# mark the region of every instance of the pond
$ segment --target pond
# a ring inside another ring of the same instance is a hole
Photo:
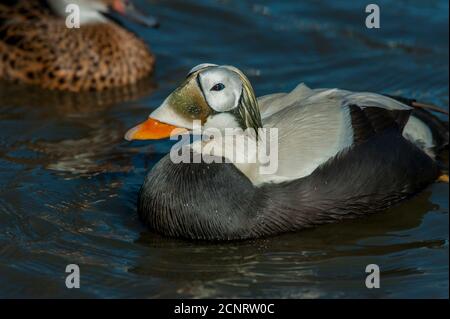
[[[380,0],[381,29],[366,29],[365,22],[367,1],[331,1],[153,0],[136,2],[147,12],[159,17],[162,27],[155,31],[132,25],[128,26],[146,41],[157,56],[156,76],[131,88],[100,94],[72,94],[48,92],[16,85],[0,84],[0,297],[44,298],[49,297],[163,298],[206,297],[335,298],[448,298],[449,268],[449,185],[442,183],[432,185],[412,200],[386,212],[356,220],[285,235],[256,240],[228,243],[192,242],[165,238],[148,231],[139,221],[136,211],[137,194],[147,171],[170,150],[171,141],[127,142],[123,137],[128,128],[143,120],[182,80],[191,67],[204,62],[236,65],[248,75],[258,95],[291,90],[301,81],[312,87],[332,87],[394,94],[429,102],[448,108],[449,98],[448,0]],[[381,268],[381,289],[367,289],[365,285],[365,266],[376,263]],[[78,264],[81,270],[81,288],[69,290],[65,285],[65,269],[67,264]]]

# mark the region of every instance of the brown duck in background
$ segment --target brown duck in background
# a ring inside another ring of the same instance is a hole
[[[156,19],[140,15],[129,0],[124,0],[9,0],[0,2],[0,79],[26,84],[37,85],[43,88],[76,92],[85,91],[98,91],[133,84],[152,73],[154,69],[155,59],[144,42],[135,35],[124,28],[115,17],[122,16],[150,27],[157,27]],[[65,26],[67,4],[77,4],[80,9],[80,29],[70,29]]]

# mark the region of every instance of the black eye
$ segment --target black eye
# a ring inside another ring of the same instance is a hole
[[[220,91],[224,89],[225,87],[225,85],[221,83],[219,83],[215,85],[209,90],[214,91]]]

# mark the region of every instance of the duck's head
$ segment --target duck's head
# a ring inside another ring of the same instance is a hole
[[[257,134],[258,128],[262,127],[261,118],[256,98],[252,87],[246,76],[237,68],[230,66],[220,66],[212,64],[200,64],[192,69],[183,83],[167,97],[161,106],[152,112],[146,121],[129,130],[125,136],[126,140],[143,140],[168,138],[176,130],[193,130],[194,121],[198,121],[203,128],[215,128],[219,129],[234,128],[248,129],[253,130]]]
[[[108,19],[116,20],[116,16],[121,16],[130,20],[148,27],[158,27],[159,25],[158,21],[153,17],[143,15],[137,10],[131,0],[47,0],[49,5],[56,13],[62,17],[66,17],[69,12],[66,11],[69,5],[77,5],[80,10],[80,22],[83,24],[108,21]]]

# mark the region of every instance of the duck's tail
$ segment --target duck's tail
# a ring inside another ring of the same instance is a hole
[[[434,149],[437,154],[441,152],[449,147],[449,123],[444,121],[440,119],[425,108],[415,108],[412,112],[411,116],[412,116],[423,122],[430,130],[432,134],[433,139]]]
[[[444,173],[448,174],[449,125],[448,120],[449,112],[446,110],[431,104],[422,103],[415,100],[396,96],[388,96],[414,108],[412,111],[410,118],[404,129],[403,134],[406,138],[414,143],[424,150],[427,154],[436,159],[441,169]],[[447,115],[447,121],[443,120],[432,113],[439,113]]]

